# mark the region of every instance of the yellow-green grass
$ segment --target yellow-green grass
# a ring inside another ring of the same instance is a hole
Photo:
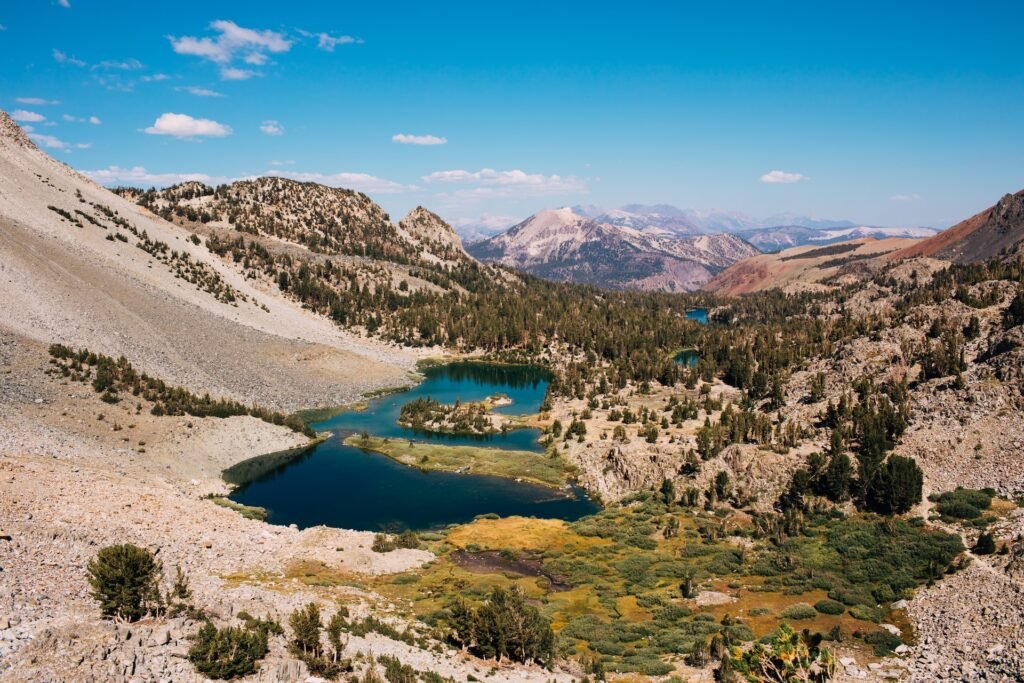
[[[217,496],[210,499],[215,504],[230,509],[248,519],[252,519],[261,521],[265,521],[268,515],[268,511],[262,507],[245,505],[231,500],[229,498]]]
[[[378,437],[353,435],[345,439],[345,444],[382,454],[406,465],[429,471],[459,472],[516,479],[555,488],[561,487],[567,480],[567,470],[562,459],[528,451],[509,450],[472,446],[456,446],[408,441],[404,439],[386,439]]]

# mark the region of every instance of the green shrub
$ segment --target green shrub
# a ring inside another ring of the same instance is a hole
[[[855,605],[849,609],[849,614],[854,618],[859,620],[875,622],[876,623],[880,622],[882,616],[881,612],[878,608],[866,605]]]
[[[865,643],[869,644],[874,646],[874,654],[878,657],[884,657],[890,655],[903,642],[900,638],[886,630],[881,630],[866,634],[863,639]]]
[[[793,604],[783,609],[780,614],[780,618],[799,620],[811,619],[817,616],[816,610],[808,604],[803,602]]]
[[[219,629],[207,621],[198,632],[188,654],[189,659],[200,673],[212,679],[230,679],[249,675],[256,671],[259,661],[265,657],[268,651],[267,630],[260,628],[227,627]]]
[[[980,534],[978,539],[973,549],[973,553],[980,555],[988,555],[994,553],[996,549],[996,545],[995,540],[992,534],[986,531]]]
[[[161,605],[159,582],[161,574],[161,565],[149,551],[131,544],[109,546],[101,549],[87,567],[93,597],[99,602],[102,614],[107,617],[136,621],[151,612],[159,609]]]
[[[944,517],[960,519],[977,519],[990,505],[994,493],[989,490],[974,490],[959,487],[953,491],[945,492],[939,495],[937,499],[937,511]]]
[[[842,603],[829,599],[824,599],[815,603],[814,608],[817,612],[830,615],[840,615],[845,611],[845,607]]]

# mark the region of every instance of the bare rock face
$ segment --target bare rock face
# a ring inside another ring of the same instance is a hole
[[[453,228],[437,215],[421,206],[418,206],[407,214],[399,223],[399,228],[406,233],[411,240],[421,245],[425,254],[431,254],[442,260],[449,261],[461,260],[470,258],[463,248],[461,240]]]

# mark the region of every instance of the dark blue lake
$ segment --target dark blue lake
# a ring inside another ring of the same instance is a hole
[[[365,431],[372,435],[532,451],[545,458],[537,429],[522,429],[492,436],[450,435],[418,432],[401,427],[396,422],[402,405],[416,398],[428,396],[443,403],[478,401],[499,392],[511,398],[512,403],[495,410],[510,415],[536,414],[547,390],[548,376],[542,368],[466,362],[426,369],[424,381],[412,389],[371,400],[364,411],[347,411],[312,426],[319,431],[333,431],[332,437],[301,455],[271,455],[247,461],[225,472],[225,480],[240,484],[230,498],[238,502],[267,508],[271,524],[323,525],[366,530],[397,529],[425,529],[469,521],[480,514],[519,515],[573,520],[598,510],[598,505],[586,498],[581,490],[560,491],[498,477],[440,472],[423,472],[396,462],[385,456],[343,444],[345,436]]]
[[[697,308],[687,311],[686,316],[688,319],[693,320],[702,324],[708,324],[708,311],[704,308]]]

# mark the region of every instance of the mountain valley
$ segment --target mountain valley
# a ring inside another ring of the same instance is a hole
[[[939,235],[785,221],[737,234],[669,207],[630,207],[586,217],[579,208],[541,211],[503,233],[465,247],[455,230],[427,208],[417,207],[396,222],[366,193],[274,177],[109,191],[47,155],[5,113],[0,118],[0,563],[0,680],[204,680],[218,639],[251,638],[264,646],[241,680],[305,681],[387,674],[387,681],[740,680],[769,680],[764,661],[814,669],[819,680],[1014,680],[1024,665],[1024,606],[1010,597],[1024,591],[1024,474],[1018,458],[1024,443],[1024,272],[1020,192]],[[300,505],[325,488],[334,507],[357,499],[386,519],[393,500],[358,497],[331,458],[359,458],[468,493],[479,476],[508,494],[531,482],[554,501],[575,486],[592,498],[584,516],[481,515],[420,528],[268,524],[280,512],[239,497],[226,472],[250,471],[250,482],[299,481],[290,497]],[[127,543],[162,564],[163,582],[141,615],[104,613],[91,580],[101,550]],[[310,603],[317,609],[315,648],[300,643]],[[488,639],[488,627],[512,634],[519,650]],[[434,396],[405,393],[432,380]],[[316,481],[301,479],[318,462]]]

